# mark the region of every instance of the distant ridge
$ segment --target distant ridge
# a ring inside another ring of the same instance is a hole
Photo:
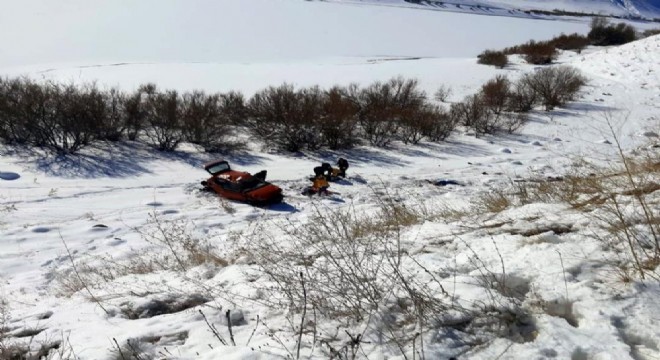
[[[623,18],[653,20],[660,21],[660,0],[332,0],[330,1],[391,6],[406,6],[423,7],[435,10],[480,13],[485,15],[520,16],[530,15],[535,16],[550,16],[554,15],[565,16],[588,16],[599,15]]]

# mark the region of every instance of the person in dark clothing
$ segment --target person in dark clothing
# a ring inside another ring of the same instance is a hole
[[[328,163],[322,163],[322,165],[314,168],[314,171],[315,177],[322,176],[326,177],[326,179],[329,179],[332,174],[332,166]]]
[[[349,165],[348,161],[347,160],[343,158],[339,158],[337,162],[337,167],[338,165],[339,170],[336,175],[344,178],[346,177],[346,170],[348,169]]]

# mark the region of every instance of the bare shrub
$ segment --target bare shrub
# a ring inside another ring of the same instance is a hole
[[[483,85],[482,85],[480,93],[483,104],[492,110],[497,115],[501,114],[507,107],[511,93],[511,83],[505,75],[497,75],[496,77],[490,80]]]
[[[51,146],[59,151],[72,153],[89,144],[103,135],[112,135],[121,129],[111,129],[119,125],[119,121],[108,121],[105,96],[93,83],[79,87],[72,85],[58,87],[57,96],[58,105],[55,109],[59,128],[59,141],[52,142]]]
[[[425,267],[411,251],[411,241],[408,232],[411,227],[432,219],[437,215],[382,189],[373,189],[379,196],[378,208],[367,212],[352,208],[330,209],[315,207],[313,216],[301,222],[286,220],[264,227],[259,224],[239,240],[241,252],[248,254],[257,271],[249,270],[251,276],[260,276],[255,283],[257,301],[274,309],[283,310],[291,329],[270,329],[269,334],[273,339],[295,335],[298,350],[302,341],[313,358],[317,342],[323,355],[342,359],[365,358],[373,346],[386,346],[399,351],[403,358],[424,357],[425,341],[431,333],[460,333],[461,347],[480,344],[498,335],[520,342],[533,338],[531,319],[520,307],[519,293],[508,294],[510,286],[503,272],[494,279],[477,276],[489,280],[486,285],[490,297],[480,301],[471,301],[468,309],[447,293],[434,273]],[[488,275],[493,272],[481,261],[475,269]],[[288,349],[284,343],[280,342],[293,359],[301,352]]]
[[[318,120],[322,105],[322,93],[318,87],[304,89],[297,91],[290,84],[284,84],[278,87],[270,87],[255,94],[248,103],[249,118],[247,124],[252,133],[267,144],[274,145],[282,149],[293,152],[302,150],[304,148],[317,148],[320,144],[320,139],[318,127]]]
[[[2,100],[0,100],[1,121],[0,131],[6,143],[26,144],[41,147],[57,144],[59,136],[57,120],[55,114],[59,87],[51,83],[40,84],[26,78],[15,79],[3,81],[2,91]]]
[[[479,137],[480,135],[494,133],[497,129],[497,115],[492,112],[489,107],[487,107],[483,99],[478,93],[467,97],[461,102],[452,104],[451,109],[451,115],[456,121],[475,131],[475,136]]]
[[[507,107],[507,111],[510,111],[518,113],[525,113],[531,111],[536,103],[538,102],[539,96],[536,91],[532,88],[528,82],[519,80],[513,86],[510,92]]]
[[[434,94],[434,99],[440,102],[447,102],[448,99],[452,92],[452,91],[451,87],[445,85],[441,85],[436,91]]]
[[[648,29],[643,31],[640,35],[640,36],[644,38],[653,36],[658,35],[660,34],[660,29],[656,28],[657,29]]]
[[[317,208],[314,216],[306,223],[285,223],[280,226],[281,234],[276,235],[269,231],[256,231],[247,242],[245,251],[253,256],[254,262],[265,276],[266,283],[258,285],[266,293],[265,300],[275,308],[287,309],[294,314],[314,313],[314,323],[303,321],[299,332],[315,339],[319,338],[326,348],[335,348],[344,336],[332,339],[322,334],[332,330],[325,328],[326,320],[341,320],[351,327],[341,327],[350,333],[357,326],[370,335],[376,332],[386,344],[398,346],[402,353],[410,353],[415,332],[426,332],[439,325],[452,306],[435,293],[442,293],[436,286],[430,287],[416,278],[412,269],[406,267],[408,255],[397,234],[407,224],[419,222],[419,217],[413,210],[396,203],[386,203],[378,213],[371,216],[358,216],[354,210],[327,211]]]
[[[125,109],[126,95],[117,89],[114,88],[107,91],[103,94],[105,106],[103,119],[99,125],[97,138],[101,140],[112,141],[120,141],[124,136],[126,128],[126,114]]]
[[[537,65],[549,64],[553,62],[556,58],[558,54],[554,46],[547,42],[538,42],[530,41],[530,42],[522,46],[522,54],[525,60],[529,63]]]
[[[359,105],[354,102],[349,96],[347,89],[336,86],[325,92],[322,114],[322,118],[319,125],[322,142],[331,149],[349,148],[358,143],[357,124],[357,116],[359,109]]]
[[[220,104],[219,104],[221,113],[226,117],[230,124],[237,125],[244,125],[248,115],[244,96],[241,92],[231,91],[230,92],[221,94],[220,97]]]
[[[431,141],[438,141],[443,140],[449,136],[455,127],[455,123],[447,111],[440,107],[433,105],[424,104],[415,109],[410,109],[401,120],[399,138],[406,144],[417,144],[425,137]]]
[[[590,41],[588,37],[575,33],[567,35],[563,33],[549,41],[555,48],[563,50],[575,50],[579,55],[584,48],[590,44]]]
[[[421,128],[421,132],[429,141],[433,141],[435,142],[445,140],[453,131],[456,127],[456,123],[455,120],[447,110],[437,106],[428,105],[422,107],[419,111],[419,123]]]
[[[616,24],[610,24],[606,17],[593,17],[591,24],[591,29],[587,36],[593,45],[599,46],[620,45],[636,40],[636,33],[634,27],[623,22]]]
[[[508,63],[508,59],[507,55],[502,51],[490,50],[486,50],[478,55],[478,64],[491,65],[501,68],[504,68]]]
[[[360,105],[360,110],[358,118],[362,135],[371,145],[382,147],[386,146],[395,139],[399,131],[402,119],[415,111],[425,102],[426,94],[418,88],[418,81],[414,79],[406,79],[400,77],[392,79],[385,83],[377,82],[359,92],[357,101]]]
[[[28,84],[28,80],[24,79],[16,79],[0,78],[0,140],[6,143],[13,144],[26,144],[35,140],[35,135],[32,131],[37,129],[33,119],[25,114],[24,104],[25,88]]]
[[[498,127],[501,130],[507,133],[512,134],[516,132],[526,125],[529,121],[529,116],[524,113],[507,113],[499,116]]]
[[[148,126],[145,131],[148,141],[160,151],[174,151],[184,139],[182,117],[182,110],[181,98],[177,92],[172,90],[164,92],[152,91],[146,92],[145,107],[145,119]]]
[[[123,110],[125,114],[125,123],[124,125],[127,138],[132,141],[137,140],[140,134],[144,130],[147,114],[147,108],[144,99],[146,96],[145,90],[149,87],[144,85],[132,94],[126,96],[123,103]],[[155,89],[155,84],[153,88]]]
[[[557,106],[563,105],[569,101],[574,100],[581,88],[586,84],[586,80],[577,69],[567,66],[559,66],[540,69],[532,73],[525,74],[520,81],[536,93],[547,111],[554,109]]]
[[[232,94],[224,98],[217,94],[208,95],[200,91],[195,91],[183,94],[181,107],[184,137],[186,141],[202,146],[205,151],[209,152],[225,150],[233,147],[232,138],[234,134],[234,127],[232,123],[241,121],[240,119],[232,118],[232,116],[239,116],[235,112],[241,110],[230,108],[237,105],[233,103],[228,105],[227,112],[223,106],[229,102],[236,102],[236,99],[231,99]]]

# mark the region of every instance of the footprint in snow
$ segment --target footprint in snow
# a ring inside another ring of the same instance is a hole
[[[93,224],[91,231],[95,231],[95,232],[108,230],[108,226],[103,224],[95,224],[94,226]]]
[[[112,239],[107,241],[106,244],[106,245],[111,246],[117,246],[127,242],[125,240],[118,238],[114,238]]]
[[[0,172],[0,179],[3,180],[11,181],[20,178],[20,175],[16,173],[10,172]]]

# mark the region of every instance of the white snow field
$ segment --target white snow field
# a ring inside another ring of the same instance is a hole
[[[235,168],[253,172],[268,169],[268,180],[284,189],[285,203],[264,208],[224,200],[198,190],[206,175],[201,164],[216,157],[186,145],[173,154],[160,153],[136,142],[94,145],[73,156],[63,157],[39,150],[0,146],[0,349],[27,344],[34,359],[42,348],[51,348],[48,359],[276,359],[280,358],[345,359],[660,359],[660,291],[657,268],[650,267],[644,280],[615,266],[631,256],[598,225],[611,214],[599,208],[589,213],[558,201],[512,204],[501,212],[466,211],[479,201],[522,184],[579,173],[586,176],[593,170],[575,165],[584,160],[608,167],[619,166],[619,147],[626,156],[650,155],[657,166],[660,122],[660,35],[618,47],[586,49],[582,54],[563,52],[556,63],[577,67],[589,80],[579,99],[553,111],[534,110],[530,122],[517,134],[478,137],[459,129],[444,142],[376,148],[363,146],[350,150],[290,154],[270,151],[253,142],[248,151],[225,156]],[[263,87],[288,82],[298,86],[367,83],[399,75],[418,78],[429,94],[442,85],[453,88],[448,102],[459,101],[499,73],[514,79],[535,68],[512,56],[513,64],[504,69],[475,64],[478,52],[570,32],[586,32],[587,23],[512,18],[292,0],[210,1],[43,1],[4,2],[0,18],[0,75],[83,83],[91,81],[130,90],[147,81],[175,90],[242,91],[248,96]],[[395,290],[383,296],[382,308],[364,309],[367,319],[352,313],[327,316],[316,310],[336,300],[317,298],[329,277],[306,271],[300,284],[297,274],[316,260],[331,269],[370,269],[374,272],[335,278],[340,283],[359,278],[362,285],[398,284],[389,253],[395,252],[409,284],[434,295],[443,306],[425,309],[443,325],[424,329],[402,314],[412,303]],[[403,204],[422,216],[390,232],[353,238],[306,242],[293,229],[320,229],[319,212],[331,225],[340,211],[358,231],[391,204]],[[351,163],[346,181],[330,184],[335,196],[309,198],[299,194],[315,166],[341,156]],[[264,268],[291,273],[296,295],[288,299],[264,272]],[[656,168],[645,207],[657,219],[660,203]],[[636,198],[620,195],[624,213],[640,213]],[[348,247],[360,254],[363,268],[350,266]],[[319,242],[344,253],[315,254]],[[436,187],[444,179],[458,184]],[[636,231],[650,237],[640,222]],[[295,249],[300,258],[286,258]],[[300,297],[304,285],[310,298]]]

